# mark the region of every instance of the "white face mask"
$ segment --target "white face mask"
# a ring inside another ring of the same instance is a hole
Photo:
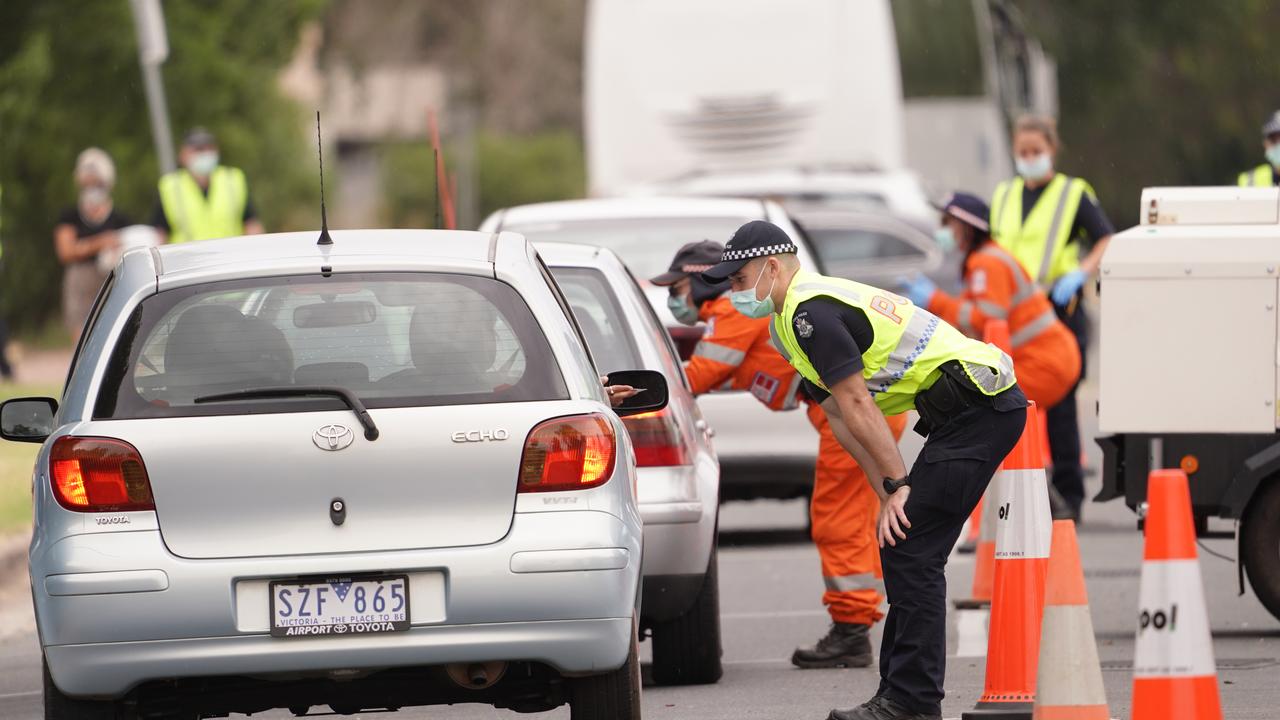
[[[111,196],[109,191],[105,188],[97,185],[93,185],[81,189],[79,193],[79,203],[81,207],[85,207],[96,208],[110,201]]]
[[[193,154],[188,164],[188,170],[193,174],[200,177],[209,177],[219,163],[219,155],[217,151],[203,151]]]
[[[1053,171],[1052,159],[1048,153],[1042,153],[1027,159],[1020,157],[1015,157],[1015,167],[1018,174],[1027,180],[1041,180],[1047,178]]]

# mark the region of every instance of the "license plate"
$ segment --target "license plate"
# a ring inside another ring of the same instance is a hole
[[[368,634],[404,631],[409,630],[409,583],[407,575],[391,575],[276,581],[270,582],[271,635],[277,637],[305,637]]]

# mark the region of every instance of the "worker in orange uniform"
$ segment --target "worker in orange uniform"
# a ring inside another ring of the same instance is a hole
[[[747,390],[773,411],[796,409],[803,400],[808,406],[808,416],[820,437],[811,505],[812,538],[819,552],[826,589],[822,599],[832,617],[832,629],[813,646],[797,648],[791,661],[800,668],[868,667],[874,662],[869,633],[871,625],[882,618],[883,582],[875,530],[880,503],[859,466],[837,441],[820,406],[809,401],[801,390],[800,377],[771,343],[769,319],[751,319],[736,311],[726,295],[728,283],[709,285],[699,274],[721,260],[724,245],[709,240],[685,245],[677,253],[668,272],[650,279],[655,285],[669,287],[668,306],[677,320],[689,326],[704,321],[708,328],[684,368],[695,395],[718,389]],[[905,415],[887,418],[896,440],[907,424]]]
[[[973,338],[981,338],[987,321],[995,319],[1008,321],[1011,351],[1019,384],[1028,398],[1046,410],[1058,404],[1077,383],[1081,371],[1080,354],[1074,334],[1057,316],[1046,293],[1038,288],[1018,261],[990,238],[989,207],[979,197],[957,192],[946,201],[937,238],[940,246],[952,245],[965,254],[963,269],[964,291],[956,298],[941,291],[926,277],[919,275],[906,283],[906,295],[913,301]]]

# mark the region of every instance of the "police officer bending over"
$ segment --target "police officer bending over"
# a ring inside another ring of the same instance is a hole
[[[795,256],[796,247],[782,229],[762,220],[742,225],[725,247],[721,262],[703,274],[711,283],[730,278],[734,308],[751,317],[772,317],[773,342],[804,379],[805,389],[824,409],[837,438],[864,470],[881,501],[877,527],[889,611],[885,621],[879,661],[881,683],[875,696],[857,708],[831,711],[828,720],[932,720],[940,718],[946,647],[946,601],[945,564],[964,523],[1002,461],[1023,431],[1027,401],[1016,383],[1011,359],[996,347],[973,340],[905,298],[869,285],[802,271]],[[884,417],[915,408],[922,419],[915,429],[928,439],[909,474]]]

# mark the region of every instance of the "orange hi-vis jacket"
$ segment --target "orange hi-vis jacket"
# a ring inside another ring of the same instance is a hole
[[[1027,396],[1045,408],[1054,406],[1077,382],[1080,372],[1079,350],[1074,335],[1057,317],[1049,299],[1036,285],[1014,257],[994,242],[988,242],[968,255],[965,268],[965,289],[958,298],[939,291],[934,293],[928,304],[928,310],[972,337],[981,339],[987,320],[1000,319],[1008,323],[1012,356],[1019,384]]]
[[[747,390],[772,410],[789,410],[799,406],[801,377],[771,344],[768,320],[749,318],[735,310],[726,295],[704,303],[699,309],[699,317],[708,327],[685,366],[685,371],[695,396],[715,390]]]

